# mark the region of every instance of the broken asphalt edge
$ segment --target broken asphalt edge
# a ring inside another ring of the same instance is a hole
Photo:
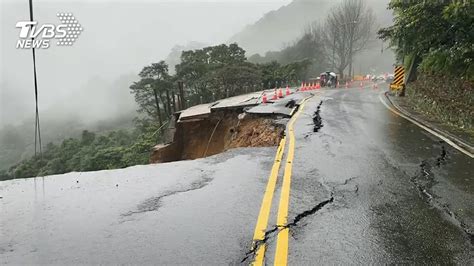
[[[474,147],[470,145],[458,137],[446,131],[441,129],[426,121],[413,115],[413,114],[406,110],[390,99],[388,92],[384,92],[379,95],[384,97],[387,101],[381,98],[380,99],[385,106],[389,109],[393,107],[400,115],[402,117],[413,123],[418,126],[426,130],[436,136],[440,138],[448,144],[454,148],[458,150],[472,158],[474,158]],[[386,105],[388,101],[391,106]]]

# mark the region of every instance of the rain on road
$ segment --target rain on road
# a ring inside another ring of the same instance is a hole
[[[285,148],[281,148],[281,164],[275,178],[275,187],[268,211],[267,232],[257,246],[266,246],[260,260],[268,264],[280,261],[278,242],[286,239],[288,264],[323,264],[448,263],[469,264],[473,262],[473,240],[472,229],[474,225],[472,159],[449,146],[423,130],[391,112],[379,101],[380,91],[368,88],[326,89],[318,91],[302,105],[294,120],[294,158],[290,158],[292,168],[285,186],[285,170],[291,149],[291,135],[287,133]],[[247,264],[256,259],[253,241],[258,218],[278,147],[268,148],[240,148],[202,159],[133,167],[123,169],[68,174],[0,182],[0,208],[1,213],[0,262],[16,264],[128,263],[133,264]],[[281,201],[288,191],[288,217],[279,217]],[[283,231],[289,236],[280,238]]]

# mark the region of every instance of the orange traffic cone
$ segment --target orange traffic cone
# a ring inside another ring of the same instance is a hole
[[[346,90],[348,87],[348,82],[346,81],[345,86]]]
[[[274,95],[272,96],[272,100],[274,100],[278,99],[277,95],[277,91],[275,87],[274,91]]]
[[[320,83],[317,83],[316,85],[316,89],[320,89],[321,88]]]
[[[340,85],[339,80],[336,85],[336,88],[339,88]]]
[[[262,103],[266,104],[267,102],[267,97],[265,93],[264,93],[262,97]]]
[[[286,96],[290,95],[290,90],[288,85],[287,84],[286,91]]]
[[[278,92],[278,98],[283,98],[284,97],[283,94],[281,87]]]
[[[360,87],[362,90],[363,85],[362,80],[360,83]]]

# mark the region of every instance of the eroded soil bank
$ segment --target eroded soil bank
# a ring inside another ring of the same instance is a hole
[[[237,110],[224,110],[211,114],[206,118],[177,123],[172,143],[154,146],[150,160],[151,163],[157,163],[200,158],[220,153],[232,148],[243,147],[260,147],[277,146],[284,135],[285,129],[285,124],[276,122],[278,118],[274,115],[260,115],[244,113]]]

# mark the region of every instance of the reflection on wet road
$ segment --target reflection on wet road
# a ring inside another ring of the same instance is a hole
[[[288,232],[288,264],[374,264],[401,263],[472,264],[473,258],[474,197],[472,160],[416,126],[389,111],[379,101],[379,91],[367,88],[322,90],[307,102],[294,125],[294,153],[286,228]],[[134,167],[124,169],[60,175],[0,182],[0,262],[14,264],[231,264],[248,263],[254,258],[248,258],[255,227],[277,148],[241,148],[203,159]],[[264,262],[270,265],[274,262],[277,238],[282,229],[276,226],[284,169],[281,163],[269,214]],[[286,162],[289,150],[285,147],[282,161]]]

